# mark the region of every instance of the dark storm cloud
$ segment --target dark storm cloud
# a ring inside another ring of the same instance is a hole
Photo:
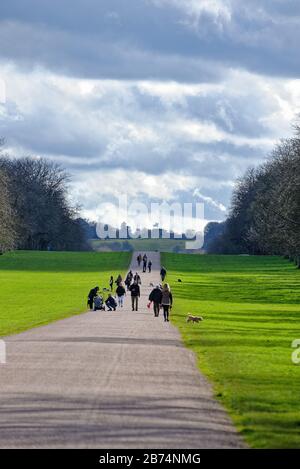
[[[233,0],[227,3],[231,16],[227,18],[218,17],[217,23],[212,11],[206,10],[193,19],[192,1],[110,0],[45,1],[35,0],[1,0],[0,54],[2,58],[14,60],[26,67],[41,65],[58,72],[79,77],[93,77],[97,78],[173,80],[191,82],[220,80],[227,67],[244,68],[258,73],[294,77],[299,75],[298,45],[300,41],[299,14],[299,2],[288,0],[284,2],[266,0],[246,2]]]

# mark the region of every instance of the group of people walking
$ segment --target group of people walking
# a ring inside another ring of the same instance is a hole
[[[142,262],[143,268],[143,272],[144,274],[147,270],[148,267],[148,272],[151,273],[152,269],[152,261],[147,259],[149,258],[148,257],[146,253],[145,253],[143,257],[142,256],[140,253],[137,257],[138,268],[139,267],[140,267]]]
[[[131,269],[127,274],[124,283],[122,276],[119,274],[115,281],[112,275],[109,281],[109,289],[105,288],[102,291],[109,291],[107,299],[104,301],[103,295],[99,293],[100,290],[98,286],[90,290],[88,297],[88,305],[90,309],[95,311],[100,310],[105,310],[105,305],[109,311],[115,311],[117,307],[123,308],[126,295],[129,291],[131,298],[132,311],[138,311],[139,301],[141,294],[141,277],[137,271],[134,275]],[[173,299],[169,285],[166,283],[163,285],[157,285],[152,291],[149,296],[149,308],[153,302],[154,317],[158,317],[161,308],[163,309],[164,319],[165,321],[169,321],[169,312],[172,307]],[[139,268],[143,264],[143,273],[147,272],[147,268],[150,273],[152,269],[152,262],[145,253],[143,257],[140,253],[137,257],[137,264]],[[166,269],[162,266],[160,274],[163,283],[167,273]],[[112,293],[114,288],[114,284],[116,285],[115,290],[115,297]]]
[[[160,310],[162,307],[165,322],[169,322],[169,314],[173,304],[173,296],[169,284],[165,283],[164,286],[158,285],[152,290],[149,296],[149,305],[150,307],[152,302],[153,304],[154,316],[157,317],[159,316]]]

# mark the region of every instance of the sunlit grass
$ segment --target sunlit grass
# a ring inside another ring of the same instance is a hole
[[[300,272],[289,262],[277,257],[202,256],[163,254],[162,259],[168,270],[168,280],[172,286],[175,302],[172,317],[173,322],[179,327],[186,345],[196,352],[200,369],[205,373],[214,384],[215,393],[229,411],[238,428],[251,446],[261,448],[300,448],[300,366],[294,365],[291,360],[291,343],[296,338],[300,338]],[[185,320],[187,312],[204,316],[205,321],[197,325],[187,324]],[[178,278],[182,279],[182,283],[177,282]]]
[[[0,336],[16,333],[34,327],[59,319],[83,312],[87,309],[87,296],[89,289],[98,285],[102,287],[108,287],[110,275],[115,275],[125,271],[128,265],[131,257],[129,253],[71,253],[18,251],[0,256]]]

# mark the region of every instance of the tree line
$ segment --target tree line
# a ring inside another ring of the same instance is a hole
[[[233,193],[229,215],[225,222],[219,223],[209,223],[206,228],[205,235],[205,248],[208,253],[237,254],[282,255],[292,260],[300,267],[300,126],[296,124],[294,137],[281,141],[275,148],[266,162],[255,168],[248,169],[244,176],[237,180]]]
[[[89,249],[86,240],[86,235],[81,221],[76,218],[77,210],[70,203],[68,197],[68,174],[58,165],[41,158],[28,158],[13,159],[1,154],[0,159],[0,253],[10,249],[51,250],[71,250],[75,251]]]

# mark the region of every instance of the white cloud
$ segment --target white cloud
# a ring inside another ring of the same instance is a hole
[[[75,202],[81,204],[84,214],[96,213],[99,203],[125,191],[133,198],[190,201],[196,195],[195,188],[206,205],[210,217],[221,217],[225,212],[233,182],[248,166],[262,161],[277,140],[291,133],[290,122],[299,108],[300,80],[289,80],[265,78],[238,70],[231,70],[220,83],[194,84],[167,82],[76,79],[55,74],[41,68],[28,73],[10,65],[3,65],[2,78],[6,83],[7,101],[0,116],[2,132],[7,141],[7,148],[10,153],[18,155],[30,154],[44,156],[62,164],[73,174],[72,195]]]
[[[198,22],[200,17],[203,13],[207,13],[213,16],[216,20],[220,20],[220,19],[228,21],[231,19],[231,6],[229,0],[149,0],[158,5],[169,5],[177,8],[181,10],[195,22]]]

